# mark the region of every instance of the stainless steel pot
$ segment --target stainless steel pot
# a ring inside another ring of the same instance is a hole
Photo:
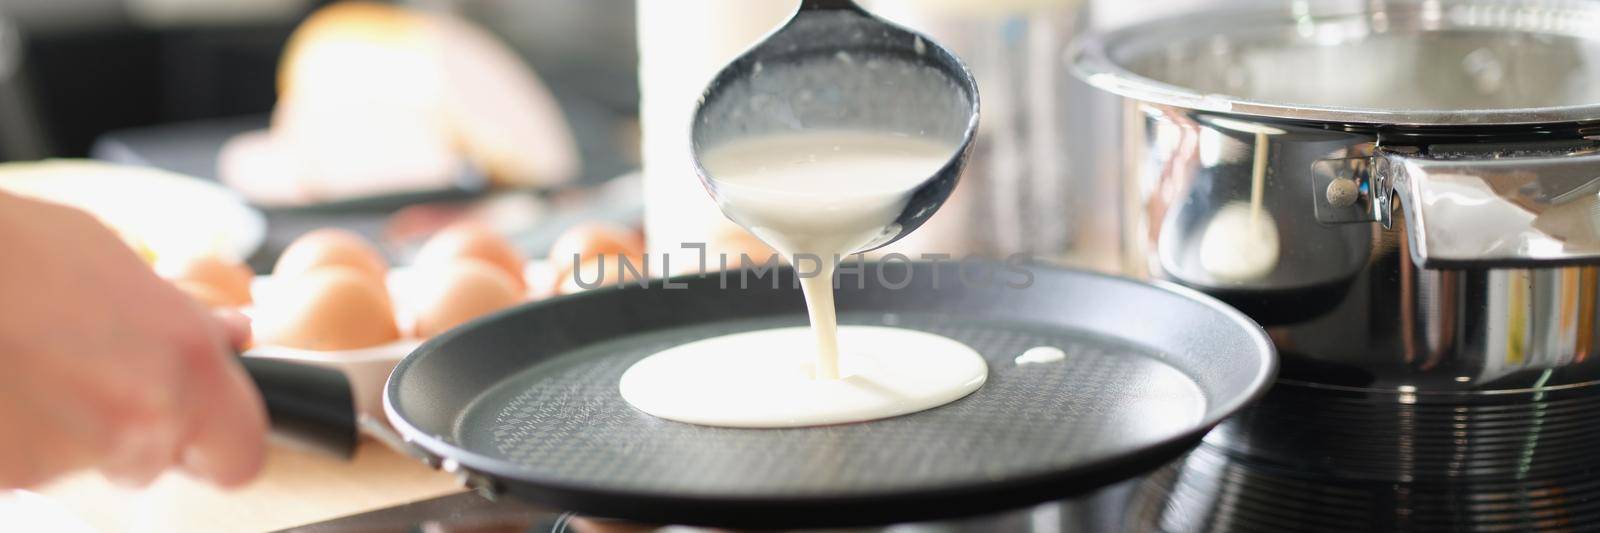
[[[1577,513],[1570,505],[1505,492],[1557,485],[1599,502],[1600,486],[1569,487],[1551,477],[1600,467],[1600,396],[1600,355],[1596,353],[1600,266],[1600,5],[1591,2],[1386,0],[1373,2],[1289,3],[1275,8],[1209,12],[1082,38],[1072,53],[1072,68],[1090,84],[1123,97],[1122,143],[1124,240],[1130,272],[1195,287],[1236,305],[1269,329],[1284,360],[1279,385],[1262,405],[1207,437],[1211,447],[1317,479],[1364,483],[1387,495],[1370,501],[1405,507],[1392,491],[1452,487],[1459,504],[1404,511],[1430,514],[1444,523],[1470,522],[1481,494],[1459,488],[1494,483],[1507,506],[1552,505],[1556,512]]]

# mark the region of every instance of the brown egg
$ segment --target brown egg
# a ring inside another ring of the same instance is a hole
[[[644,253],[644,244],[635,232],[623,226],[607,223],[587,223],[573,227],[562,234],[552,246],[549,259],[554,262],[571,264],[573,255],[585,259],[604,254],[640,255]]]
[[[487,227],[476,223],[458,223],[438,232],[419,250],[415,263],[420,266],[430,266],[443,265],[465,258],[478,259],[502,271],[515,286],[519,294],[526,291],[524,276],[525,260],[511,245],[508,241]]]
[[[469,258],[425,267],[428,281],[421,289],[414,302],[415,322],[414,331],[418,337],[431,337],[473,319],[521,303],[522,290],[503,271],[484,261]]]
[[[568,272],[560,279],[561,285],[556,289],[556,294],[572,294],[591,288],[597,288],[625,283],[639,282],[638,274],[644,274],[644,258],[640,256],[621,256],[613,254],[605,254],[587,259],[581,262],[576,271],[572,271],[570,264],[567,268]],[[631,269],[622,265],[624,259],[632,265]],[[578,282],[581,275],[582,285]]]
[[[182,260],[164,260],[157,265],[157,272],[163,277],[173,281],[207,286],[218,299],[218,304],[210,307],[240,307],[252,303],[251,286],[254,276],[247,267],[212,256],[205,256]]]
[[[271,297],[263,297],[256,313],[257,338],[261,344],[274,345],[311,350],[346,350],[382,345],[400,338],[391,303],[383,287],[372,280],[370,274],[342,266],[327,266],[293,277],[275,281]]]
[[[306,233],[288,246],[280,257],[273,270],[274,277],[291,278],[326,266],[344,266],[353,269],[382,286],[386,285],[387,263],[380,252],[367,240],[350,231],[334,228],[323,228]]]
[[[209,309],[216,309],[238,307],[228,297],[212,286],[200,282],[181,280],[175,280],[174,285],[196,302]]]
[[[573,285],[571,273],[575,262],[581,263],[602,255],[625,256],[637,259],[643,257],[645,246],[637,233],[619,225],[607,223],[586,223],[569,229],[559,237],[553,245],[548,260],[558,274],[554,278],[557,285],[547,288],[544,293],[563,294],[571,292],[563,289],[564,285]],[[614,270],[617,263],[614,259],[607,261],[608,270]],[[639,259],[634,264],[643,264]],[[592,279],[591,275],[584,280]]]

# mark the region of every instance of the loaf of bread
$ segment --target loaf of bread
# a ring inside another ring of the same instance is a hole
[[[369,2],[343,2],[318,10],[299,27],[286,44],[278,80],[279,99],[269,131],[243,134],[230,141],[221,154],[218,171],[226,182],[262,203],[307,203],[386,193],[446,188],[472,164],[499,186],[550,186],[570,180],[579,172],[579,157],[569,127],[550,92],[513,52],[487,31],[458,17]]]

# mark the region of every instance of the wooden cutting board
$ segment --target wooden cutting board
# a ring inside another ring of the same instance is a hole
[[[228,532],[272,531],[463,491],[454,478],[370,440],[364,440],[353,460],[344,461],[315,453],[275,445],[270,451],[264,471],[257,480],[238,490],[223,491],[176,473],[168,473],[147,488],[139,490],[116,487],[95,473],[75,474],[36,491],[95,529],[107,532]]]

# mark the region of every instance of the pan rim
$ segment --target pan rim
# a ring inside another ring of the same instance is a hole
[[[1241,312],[1197,290],[1161,280],[1144,281],[1099,272],[1032,263],[1031,267],[1050,270],[1057,274],[1092,278],[1141,290],[1153,290],[1193,301],[1229,320],[1255,346],[1260,362],[1249,382],[1248,393],[1230,397],[1188,429],[1143,444],[1133,453],[1112,453],[1070,466],[1013,476],[1005,479],[951,484],[933,488],[909,490],[879,490],[853,494],[820,494],[788,495],[756,493],[726,494],[689,494],[650,490],[622,489],[544,477],[524,467],[453,444],[412,424],[394,403],[400,379],[411,365],[442,345],[502,317],[539,306],[554,306],[566,301],[600,297],[601,291],[591,291],[532,302],[488,315],[423,343],[397,365],[385,383],[382,403],[386,417],[405,442],[453,468],[485,476],[499,487],[507,481],[536,488],[554,499],[572,500],[567,496],[580,494],[649,502],[653,507],[706,506],[737,506],[755,509],[790,509],[840,505],[900,505],[1001,492],[1036,491],[1070,480],[1104,477],[1121,469],[1150,462],[1151,457],[1161,458],[1151,468],[1168,461],[1199,442],[1202,437],[1226,419],[1266,395],[1279,369],[1278,353],[1264,329]],[[659,290],[663,283],[678,283],[718,276],[718,271],[651,280],[645,288],[636,285],[606,290],[627,291]],[[865,525],[854,520],[818,522],[819,526]],[[1100,484],[1104,486],[1131,476],[1121,475]],[[928,517],[939,518],[939,508],[925,511]],[[732,525],[714,521],[701,525]]]

